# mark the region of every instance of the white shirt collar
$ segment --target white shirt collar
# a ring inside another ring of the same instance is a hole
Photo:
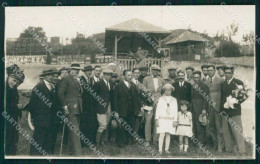
[[[104,82],[107,84],[108,84],[108,80],[107,82],[103,77]]]
[[[129,86],[129,82],[125,80],[124,81],[125,84],[128,88]]]
[[[54,88],[54,85],[45,80],[43,80],[45,84],[50,91]]]
[[[229,84],[231,84],[229,83],[233,80],[233,76],[231,79],[226,82]]]
[[[94,75],[93,77],[95,82],[98,82],[99,78]]]
[[[138,80],[134,78],[133,77],[132,81],[134,84],[138,84],[137,83]]]

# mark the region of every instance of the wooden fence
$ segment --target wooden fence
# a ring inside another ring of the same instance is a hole
[[[142,67],[146,67],[150,68],[152,66],[150,65],[156,64],[160,66],[161,67],[163,67],[164,61],[163,63],[162,59],[148,58],[143,59],[140,63],[137,63],[135,59],[117,59],[118,63],[124,67],[124,69],[128,69],[132,70],[133,68]]]

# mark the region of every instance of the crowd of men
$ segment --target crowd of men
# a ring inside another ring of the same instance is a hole
[[[34,129],[33,136],[34,140],[46,151],[50,154],[54,154],[57,137],[58,132],[62,131],[62,137],[66,140],[70,148],[70,154],[74,156],[78,156],[82,155],[82,147],[87,146],[75,130],[84,135],[99,148],[103,146],[108,146],[110,142],[115,142],[119,147],[123,147],[133,144],[137,144],[135,140],[116,118],[119,118],[131,126],[134,131],[145,138],[147,145],[158,145],[158,134],[156,133],[155,118],[155,113],[157,100],[162,96],[162,88],[164,84],[171,84],[174,88],[172,96],[176,98],[178,102],[185,100],[191,104],[191,108],[193,124],[193,133],[203,145],[208,145],[212,144],[217,151],[221,152],[224,150],[228,152],[232,151],[236,144],[240,153],[245,153],[244,139],[240,133],[242,128],[241,117],[241,104],[237,105],[236,109],[226,109],[223,105],[228,97],[236,87],[236,84],[243,85],[243,82],[233,77],[234,71],[234,67],[219,66],[217,68],[213,65],[202,65],[200,71],[188,66],[184,71],[173,66],[168,67],[169,76],[161,78],[161,68],[157,65],[153,65],[149,68],[145,67],[135,68],[132,70],[124,70],[122,75],[116,73],[116,64],[110,63],[107,68],[103,69],[98,65],[94,66],[88,65],[83,68],[79,64],[75,63],[67,68],[64,67],[59,70],[52,68],[44,69],[40,76],[40,81],[32,90],[29,103],[24,107],[19,103],[19,98],[17,88],[24,80],[25,76],[22,70],[16,65],[12,65],[7,68],[8,77],[6,83],[6,111],[18,122],[22,110],[28,110],[33,120]],[[17,150],[18,136],[17,130],[6,122],[6,132],[5,149],[7,155],[15,155]],[[63,129],[60,118],[57,114],[60,110],[70,123]],[[240,128],[240,132],[236,131],[230,121],[219,114],[223,111]],[[37,148],[32,144],[30,150],[30,155],[42,155]],[[201,120],[202,116],[207,116],[207,121]],[[85,74],[80,74],[81,70]]]

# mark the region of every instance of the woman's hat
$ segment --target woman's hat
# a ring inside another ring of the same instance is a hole
[[[25,79],[25,75],[24,75],[23,71],[20,70],[14,71],[10,74],[8,75],[16,79],[21,83],[23,83],[24,79]]]

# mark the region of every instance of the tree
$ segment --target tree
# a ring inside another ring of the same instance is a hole
[[[220,46],[216,48],[215,53],[217,58],[218,57],[237,57],[242,56],[242,55],[239,49],[240,49],[240,45],[232,41],[233,40],[227,41],[223,40],[220,42]]]
[[[248,46],[254,47],[255,43],[254,31],[253,33],[252,29],[248,34],[243,35],[242,40],[242,42],[246,45],[250,45]]]
[[[232,40],[232,36],[235,36],[238,30],[238,24],[235,24],[234,22],[229,26],[227,26],[227,28],[228,40],[232,41],[230,40]]]
[[[47,43],[47,38],[44,31],[42,27],[32,27],[30,26],[22,32],[15,42],[14,47],[14,54],[17,55],[45,55],[47,50],[46,47]]]

